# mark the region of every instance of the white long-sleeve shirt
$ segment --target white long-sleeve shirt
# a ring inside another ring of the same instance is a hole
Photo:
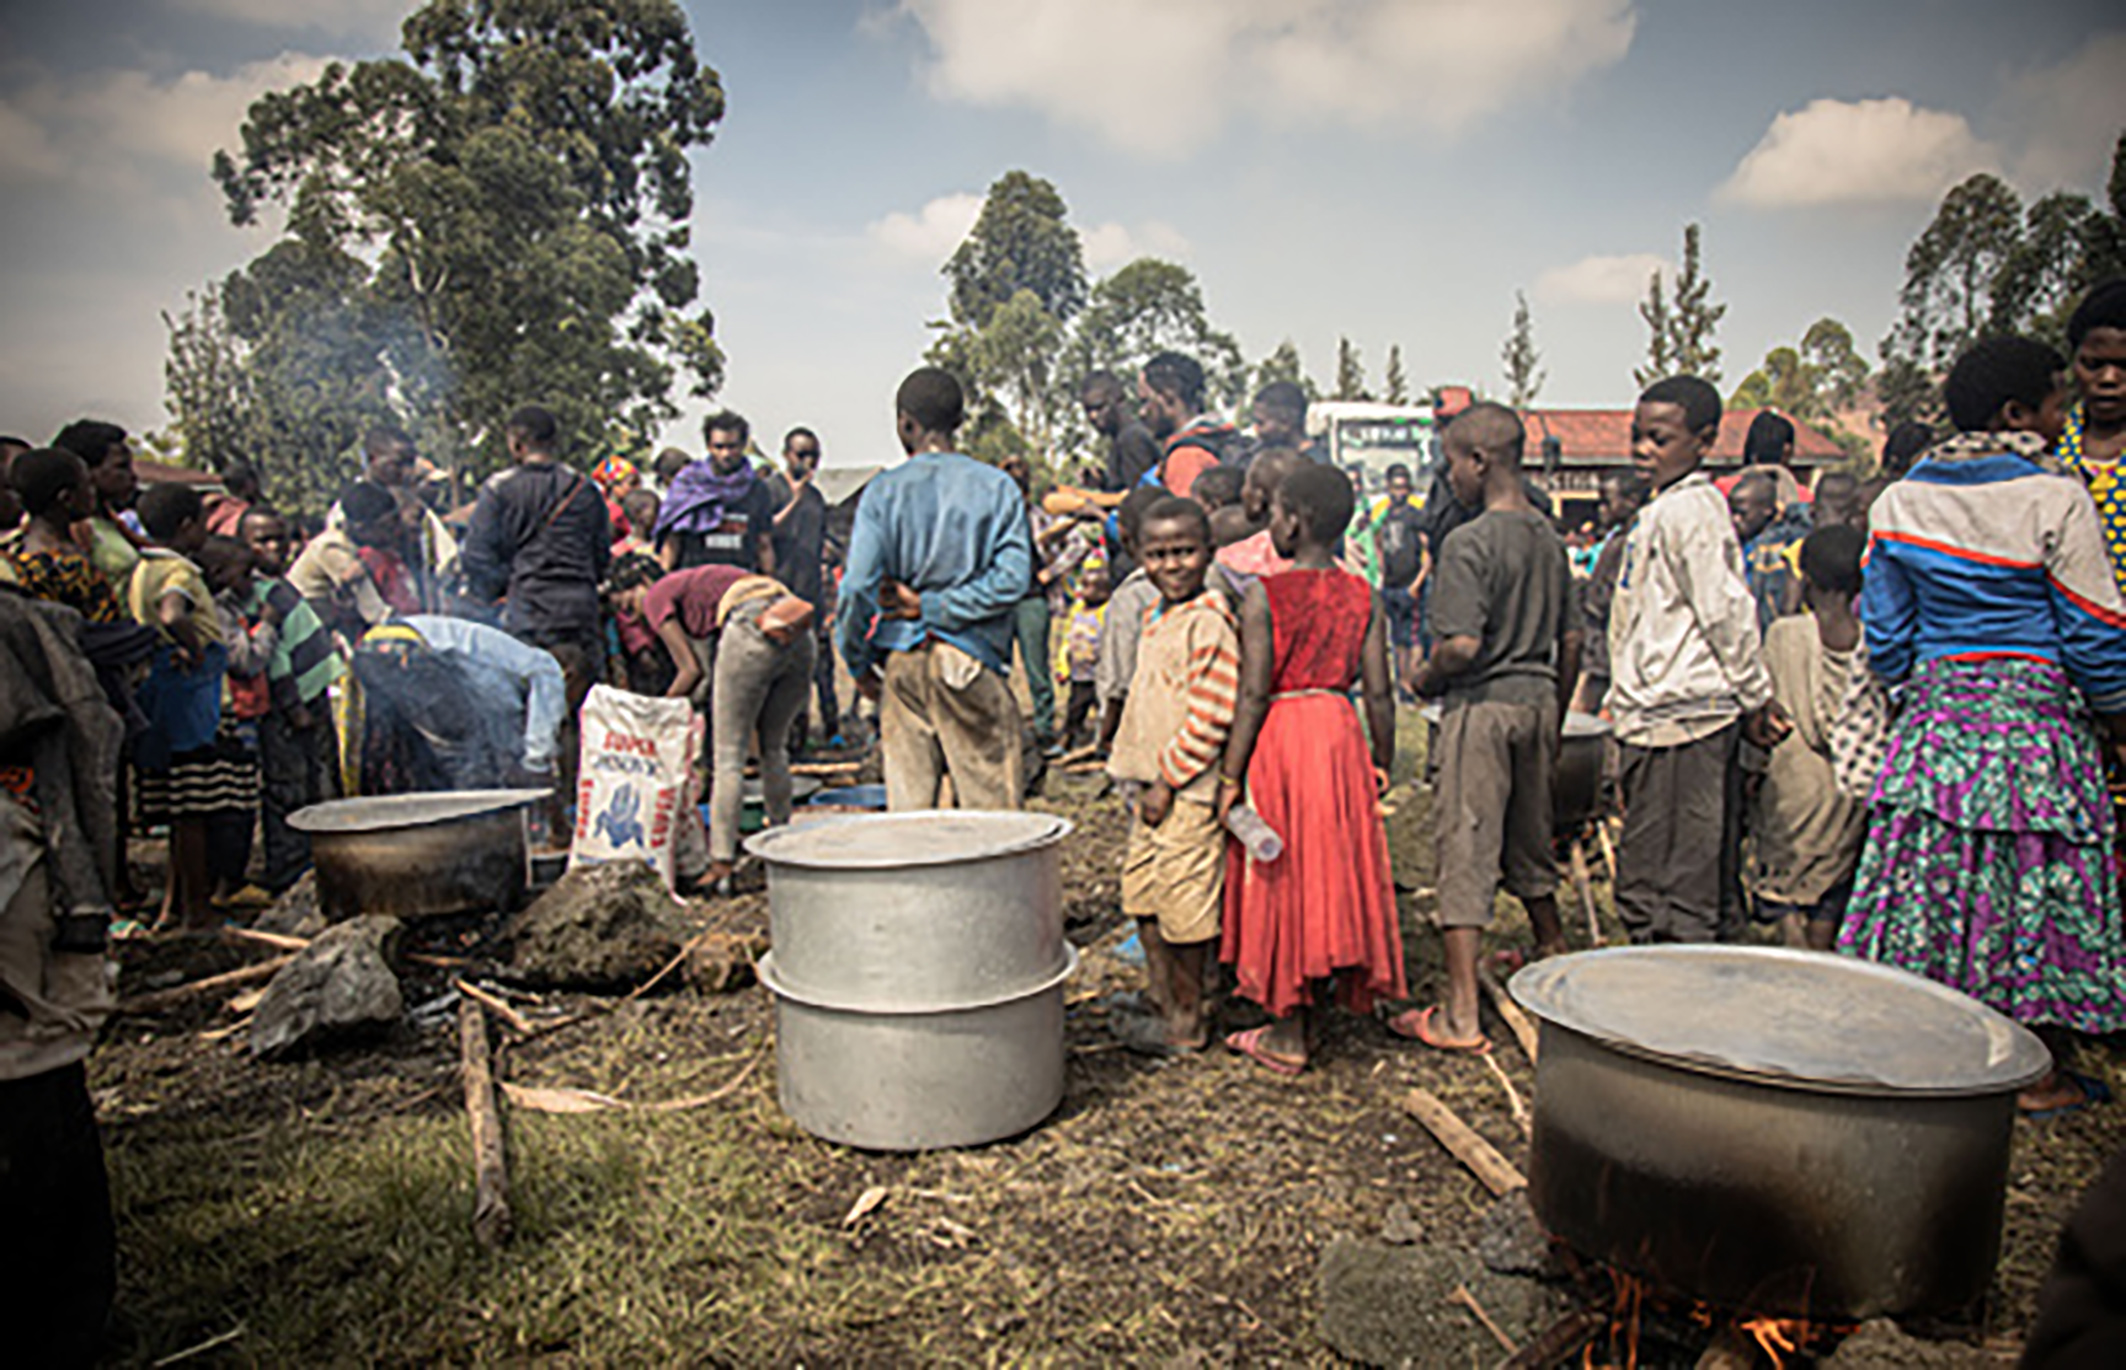
[[[1757,617],[1725,499],[1701,470],[1662,490],[1640,513],[1627,538],[1610,617],[1611,684],[1607,699],[1618,741],[1645,747],[1679,746],[1710,735],[1771,699],[1771,681],[1763,659]]]

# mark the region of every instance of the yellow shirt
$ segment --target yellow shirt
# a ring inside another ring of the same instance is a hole
[[[172,595],[180,597],[186,606],[186,614],[202,646],[222,641],[220,618],[200,570],[183,555],[161,548],[146,548],[128,583],[127,610],[137,622],[159,629],[167,639],[172,635],[161,625],[160,605]]]

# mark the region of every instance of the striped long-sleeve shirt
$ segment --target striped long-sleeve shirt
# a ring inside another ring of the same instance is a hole
[[[1166,782],[1178,795],[1208,803],[1215,799],[1216,767],[1230,729],[1237,701],[1239,668],[1238,633],[1231,608],[1221,593],[1208,589],[1193,600],[1177,605],[1160,605],[1151,612],[1138,647],[1136,665],[1108,769],[1117,779]]]

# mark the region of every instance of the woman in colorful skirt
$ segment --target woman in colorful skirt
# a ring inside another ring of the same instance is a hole
[[[2007,337],[1977,344],[1952,369],[1944,393],[1960,434],[1933,449],[1874,505],[1862,603],[1869,662],[1897,700],[1885,763],[1872,788],[1870,828],[1841,949],[1923,975],[1964,992],[2045,1035],[2057,1054],[2067,1033],[2107,1033],[2126,1027],[2126,944],[2113,859],[2114,816],[2104,778],[2104,751],[2126,739],[2126,615],[2089,492],[2047,453],[2065,415],[2064,360],[2048,346]],[[2048,1115],[2106,1097],[2102,1083],[2059,1067],[2022,1095],[2026,1112]]]

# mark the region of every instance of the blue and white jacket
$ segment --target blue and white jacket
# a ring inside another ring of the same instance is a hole
[[[1930,451],[1906,478],[1889,487],[1873,506],[1861,611],[1871,665],[1887,683],[1901,682],[1920,664],[1942,659],[2025,658],[2060,665],[2097,713],[2126,713],[2126,613],[2089,492],[2045,455],[2041,437],[2019,433],[1960,434]]]

